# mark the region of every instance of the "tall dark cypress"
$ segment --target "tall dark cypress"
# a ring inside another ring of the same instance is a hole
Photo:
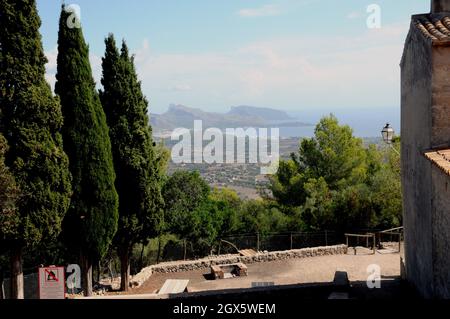
[[[120,54],[112,34],[105,40],[106,46],[106,52],[103,61],[103,75],[102,82],[104,90],[99,93],[106,114],[110,132],[115,170],[117,175],[116,186],[119,196],[119,228],[114,240],[121,263],[121,289],[125,291],[129,288],[130,262],[130,256],[133,246],[137,243],[142,243],[153,237],[157,236],[162,217],[162,199],[157,168],[157,163],[153,146],[152,134],[148,116],[148,103],[143,95],[134,66],[134,59],[129,54],[127,46],[124,41]]]
[[[62,220],[69,205],[71,191],[68,158],[64,152],[60,130],[63,123],[60,103],[52,94],[51,89],[45,79],[45,65],[47,61],[44,55],[39,29],[40,23],[35,0],[0,0],[0,71],[0,131],[6,139],[9,146],[5,161],[19,188],[21,195],[16,204],[16,210],[19,215],[11,224],[2,219],[1,230],[11,252],[12,298],[23,298],[22,250],[26,247],[35,245],[44,240],[51,239],[60,233]]]
[[[66,241],[74,251],[79,251],[82,271],[83,292],[88,296],[92,294],[92,264],[103,256],[111,244],[117,229],[118,217],[118,196],[114,186],[115,178],[108,128],[105,115],[100,102],[93,78],[89,58],[88,47],[85,42],[81,28],[73,27],[67,23],[71,13],[66,12],[63,5],[59,25],[56,93],[60,96],[63,114],[65,118],[63,133],[66,149],[70,162],[70,168],[73,178],[72,186],[74,194],[63,228]]]
[[[6,252],[7,252],[8,242],[11,238],[10,235],[16,236],[16,226],[19,222],[20,215],[18,213],[16,206],[18,198],[18,189],[13,176],[9,168],[5,164],[5,155],[8,150],[8,146],[5,139],[0,132],[0,256]]]

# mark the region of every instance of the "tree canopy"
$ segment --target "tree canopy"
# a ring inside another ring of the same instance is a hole
[[[114,186],[115,178],[108,128],[103,110],[96,90],[89,59],[88,47],[85,43],[81,28],[70,28],[66,23],[70,14],[63,5],[61,12],[58,39],[58,65],[56,79],[55,91],[61,99],[62,110],[65,120],[62,131],[64,138],[66,150],[70,160],[70,170],[73,177],[72,186],[74,192],[65,225],[65,236],[70,245],[74,244],[76,249],[81,249],[84,253],[92,258],[98,258],[104,255],[112,241],[117,229],[118,213],[118,197]]]
[[[308,230],[321,230],[330,229],[343,231],[353,229],[365,229],[377,227],[396,226],[401,223],[401,204],[400,177],[393,165],[388,163],[387,155],[373,146],[365,147],[361,139],[354,137],[351,128],[345,125],[340,125],[336,117],[332,115],[323,118],[316,127],[315,137],[301,140],[298,154],[292,154],[290,160],[281,162],[278,172],[272,179],[269,187],[276,203],[285,212],[293,216],[291,227],[295,229]]]
[[[44,240],[55,238],[61,232],[61,222],[68,208],[71,191],[68,159],[64,151],[60,131],[63,121],[59,100],[53,96],[50,87],[45,79],[45,65],[48,61],[45,57],[39,32],[40,21],[34,0],[15,1],[1,0],[0,5],[0,24],[2,28],[0,35],[0,63],[2,72],[0,74],[0,130],[9,145],[5,155],[5,162],[9,169],[21,194],[20,200],[15,205],[20,216],[10,231],[14,238],[15,246],[33,246]]]
[[[118,231],[114,239],[114,243],[118,248],[125,271],[128,267],[129,260],[128,256],[134,244],[145,242],[149,239],[157,236],[162,225],[163,210],[163,201],[161,193],[158,160],[155,153],[152,136],[151,128],[148,117],[148,103],[143,94],[135,71],[134,58],[130,57],[128,49],[124,41],[120,53],[119,52],[112,34],[105,40],[106,48],[105,56],[103,60],[103,75],[102,79],[103,89],[100,93],[101,100],[110,130],[110,134],[116,179],[115,184],[119,197],[119,222]],[[122,289],[127,289],[128,285],[125,281]],[[122,278],[128,277],[123,273]]]
[[[16,231],[16,227],[20,222],[20,216],[16,208],[16,203],[19,193],[13,176],[5,164],[5,155],[8,149],[5,138],[0,133],[0,253],[5,253],[8,246],[9,246],[8,241],[16,239],[18,235]]]

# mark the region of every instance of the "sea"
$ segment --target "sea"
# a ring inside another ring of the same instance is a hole
[[[341,124],[349,125],[353,130],[355,136],[363,138],[374,137],[380,137],[383,128],[388,122],[393,127],[397,134],[400,134],[400,107],[381,108],[337,109],[309,109],[290,112],[287,113],[298,121],[312,124],[311,126],[297,127],[280,127],[280,136],[285,138],[294,137],[310,137],[314,136],[315,125],[319,122],[322,117],[331,114],[335,115]]]

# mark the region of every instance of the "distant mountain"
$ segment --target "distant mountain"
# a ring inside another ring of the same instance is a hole
[[[286,126],[293,127],[310,126],[311,124],[299,122],[296,121],[285,112],[267,108],[262,108],[247,106],[232,107],[230,111],[226,114],[210,112],[206,112],[200,109],[187,107],[182,105],[170,105],[168,111],[162,114],[151,114],[151,123],[154,131],[157,132],[169,131],[180,127],[191,129],[195,120],[203,120],[203,128],[214,127],[222,129],[229,128],[244,127],[263,127]]]
[[[291,121],[295,119],[289,116],[286,112],[268,108],[255,107],[251,106],[238,106],[230,108],[232,109],[226,115],[236,116],[249,117],[257,117],[267,121]]]

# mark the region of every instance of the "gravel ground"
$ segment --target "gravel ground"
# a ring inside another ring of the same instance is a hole
[[[188,291],[192,292],[239,288],[250,288],[253,282],[272,282],[276,285],[283,285],[313,283],[324,283],[333,281],[336,270],[343,270],[347,271],[351,282],[365,282],[370,274],[366,271],[368,266],[373,264],[380,265],[382,280],[388,280],[397,279],[400,275],[400,255],[397,253],[389,253],[370,255],[368,251],[361,249],[355,257],[352,251],[347,255],[339,255],[327,256],[252,264],[248,265],[248,277],[237,278],[213,281],[208,279],[209,270],[167,274],[153,274],[151,278],[140,287],[130,291],[129,294],[149,294],[156,293],[162,286],[167,279],[189,279]]]

